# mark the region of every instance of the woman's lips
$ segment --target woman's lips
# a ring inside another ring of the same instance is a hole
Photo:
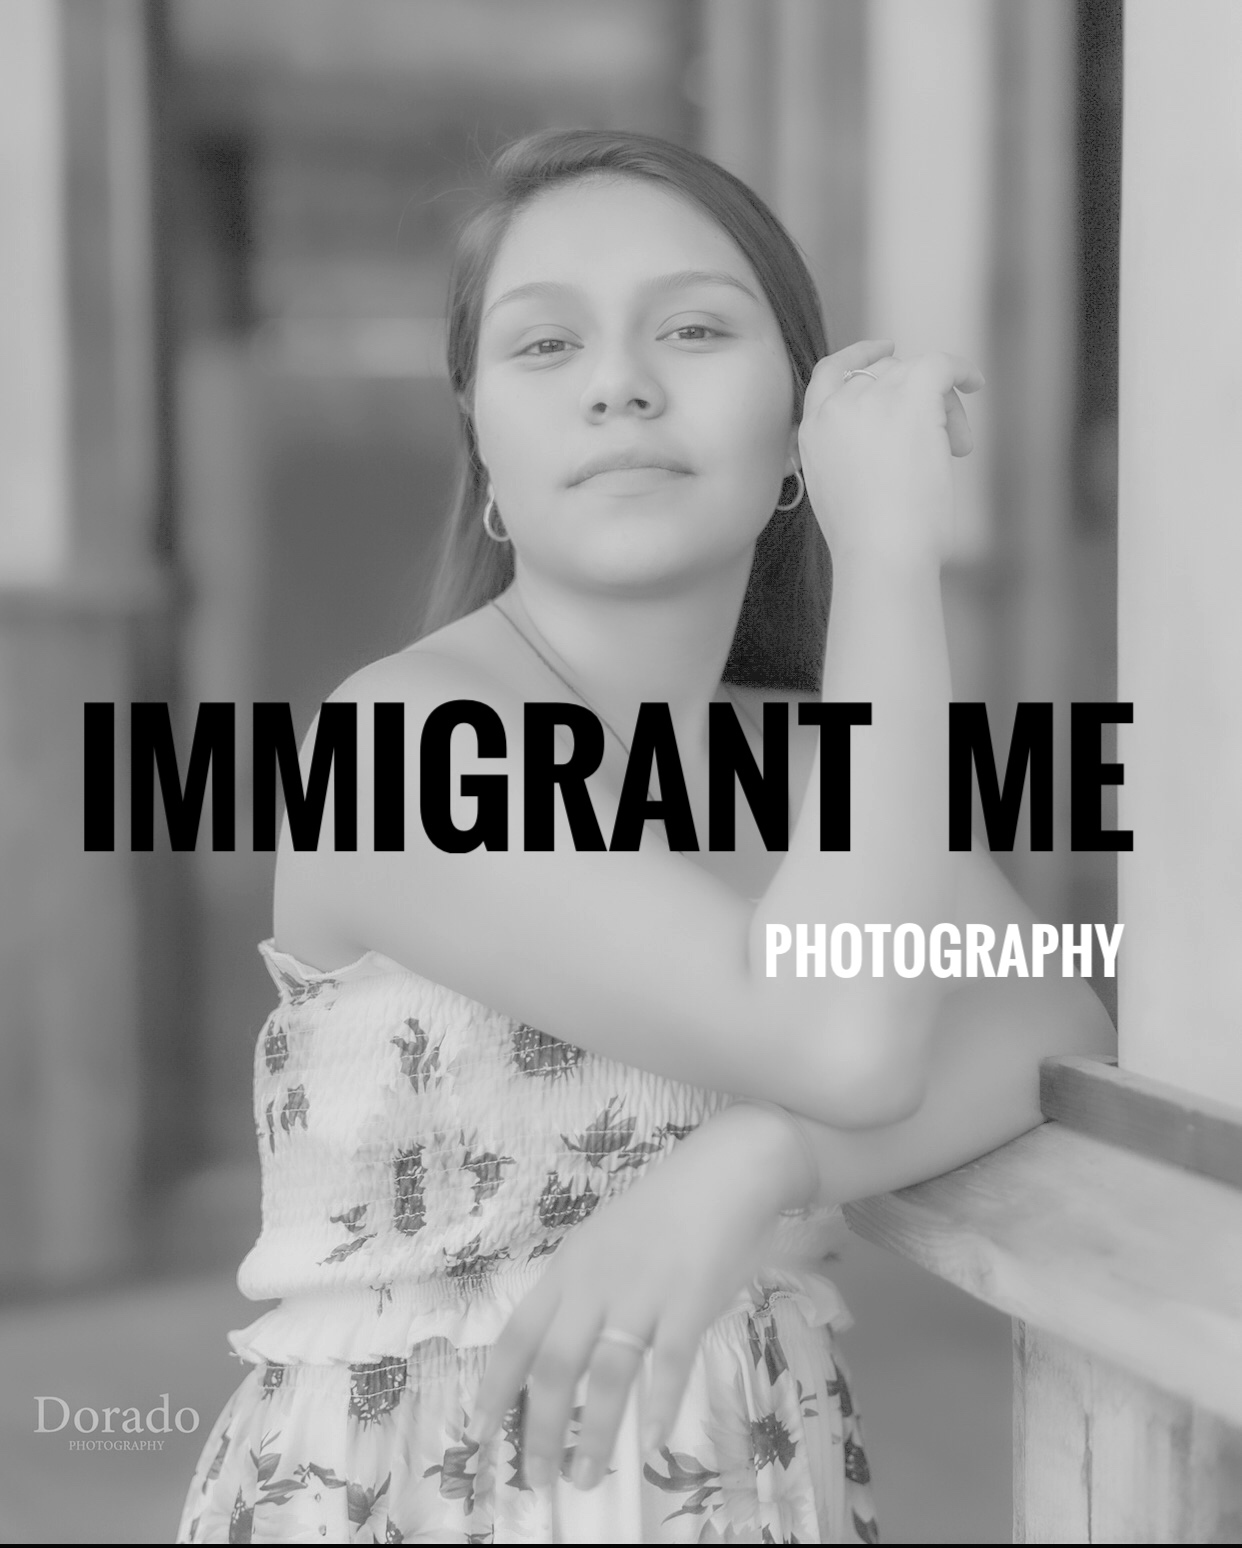
[[[588,488],[595,492],[623,495],[653,492],[666,487],[672,482],[688,476],[686,473],[661,466],[650,465],[644,466],[608,469],[591,475],[581,481],[578,487]]]
[[[684,461],[655,446],[648,448],[636,445],[628,447],[619,446],[605,450],[601,449],[578,466],[568,481],[571,486],[579,484],[606,473],[620,471],[657,469],[677,474],[686,474],[693,471]]]

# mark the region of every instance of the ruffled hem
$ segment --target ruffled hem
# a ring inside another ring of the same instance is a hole
[[[254,1364],[297,1365],[361,1364],[406,1355],[428,1340],[443,1339],[457,1349],[491,1346],[498,1340],[515,1307],[543,1274],[543,1263],[517,1266],[487,1282],[486,1291],[465,1299],[457,1282],[397,1284],[380,1289],[346,1290],[290,1296],[245,1328],[229,1332],[228,1341],[237,1357]],[[773,1290],[787,1292],[809,1327],[827,1326],[835,1333],[849,1328],[853,1320],[834,1282],[811,1267],[767,1268],[739,1291],[719,1322],[760,1305]]]
[[[541,1276],[545,1265],[537,1260],[532,1264],[513,1266],[478,1283],[475,1294],[462,1281],[444,1279],[289,1295],[248,1327],[228,1333],[235,1354],[252,1363],[293,1364],[358,1363],[405,1355],[421,1342],[441,1337],[457,1348],[494,1344],[514,1307]]]
[[[835,1289],[819,1275],[776,1271],[750,1289],[745,1309],[720,1317],[699,1344],[673,1430],[658,1451],[642,1445],[648,1381],[632,1384],[608,1472],[596,1489],[583,1493],[570,1485],[582,1414],[571,1414],[557,1478],[548,1486],[531,1487],[523,1450],[522,1398],[483,1446],[470,1437],[469,1426],[488,1359],[486,1349],[454,1349],[433,1337],[406,1357],[357,1364],[259,1365],[244,1378],[205,1441],[183,1510],[176,1542],[638,1542],[665,1543],[877,1542],[862,1428],[829,1324],[841,1313]]]

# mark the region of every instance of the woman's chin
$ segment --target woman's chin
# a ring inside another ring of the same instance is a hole
[[[719,555],[692,551],[681,543],[613,542],[565,556],[557,567],[559,579],[584,589],[608,594],[642,596],[672,596],[694,588],[709,576],[719,570]],[[572,557],[570,566],[563,562]]]
[[[563,584],[569,582],[599,591],[671,594],[693,588],[709,577],[743,564],[748,572],[756,533],[746,531],[731,535],[722,531],[718,516],[694,518],[684,511],[677,513],[653,514],[646,519],[597,519],[577,522],[571,530],[562,530],[551,552],[542,555],[529,552],[524,557],[532,568],[545,569]],[[637,502],[616,502],[632,509]]]

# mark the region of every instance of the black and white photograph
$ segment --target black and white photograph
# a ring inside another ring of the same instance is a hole
[[[1242,1541],[1242,13],[1237,0],[0,0],[0,1543],[1228,1543]]]

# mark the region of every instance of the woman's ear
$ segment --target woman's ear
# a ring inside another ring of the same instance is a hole
[[[791,428],[787,448],[787,458],[789,466],[789,473],[800,470],[799,439],[798,441],[799,427],[796,423]]]
[[[455,400],[464,423],[468,458],[482,468],[482,459],[479,449],[477,429],[474,421],[472,403],[464,393],[454,393]]]

